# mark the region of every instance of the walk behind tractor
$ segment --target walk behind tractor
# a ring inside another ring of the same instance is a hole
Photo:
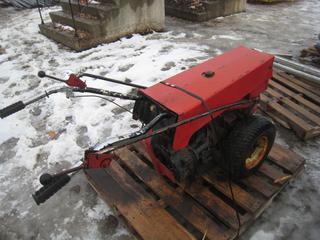
[[[67,80],[63,80],[40,71],[37,75],[41,78],[47,77],[64,83],[66,86],[47,91],[43,94],[28,101],[20,101],[0,110],[0,117],[4,118],[23,109],[31,104],[56,93],[66,93],[70,97],[74,92],[81,93],[89,93],[98,97],[106,97],[117,98],[135,101],[132,117],[142,123],[141,129],[116,141],[102,143],[85,151],[83,159],[78,166],[55,174],[42,174],[39,181],[43,186],[32,195],[37,204],[43,203],[66,184],[74,173],[82,169],[107,168],[115,158],[116,150],[138,142],[142,143],[147,154],[151,157],[155,169],[166,178],[175,183],[191,183],[195,178],[217,166],[233,179],[245,177],[254,172],[265,160],[273,144],[275,136],[275,127],[272,122],[261,116],[255,114],[260,94],[267,88],[268,80],[271,76],[274,56],[244,47],[239,47],[223,54],[149,87],[142,86],[86,73],[79,75],[71,74]],[[136,94],[124,94],[90,87],[81,79],[92,78],[137,88]]]

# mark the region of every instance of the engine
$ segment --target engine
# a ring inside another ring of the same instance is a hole
[[[192,178],[209,166],[219,161],[221,154],[220,148],[218,142],[228,128],[224,118],[220,117],[209,125],[207,125],[202,128],[193,135],[188,146],[177,151],[174,151],[173,146],[173,141],[175,133],[175,129],[168,130],[167,132],[151,137],[151,144],[152,150],[157,159],[171,171],[172,171],[176,181],[185,181],[192,180]],[[134,107],[133,116],[134,120],[140,120],[143,124],[147,124],[158,115],[162,113],[167,113],[166,117],[153,126],[152,130],[156,130],[177,122],[177,116],[157,103],[145,96],[142,96],[136,103]]]
[[[161,119],[153,125],[151,130],[155,130],[177,122],[180,122],[206,112],[210,109],[214,109],[244,100],[251,100],[258,99],[260,94],[267,88],[268,80],[272,75],[273,56],[243,47],[239,47],[225,53],[145,89],[140,89],[139,93],[141,97],[135,104],[133,118],[140,121],[144,124],[149,124],[158,114],[167,113],[166,117]],[[234,123],[240,117],[251,111],[250,106],[243,106],[238,108],[225,109],[211,116],[206,116],[179,126],[162,134],[153,137],[147,145],[147,150],[152,150],[151,158],[158,171],[173,180],[182,181],[200,171],[201,167],[205,168],[208,163],[220,162],[222,138],[226,137]]]

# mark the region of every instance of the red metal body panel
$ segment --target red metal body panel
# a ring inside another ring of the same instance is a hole
[[[150,157],[155,168],[158,172],[165,176],[170,180],[173,182],[176,182],[173,172],[166,167],[155,155],[151,144],[151,138],[150,138],[143,140],[142,143],[147,152]]]
[[[255,98],[267,88],[268,79],[272,77],[272,68],[274,56],[241,46],[205,62],[166,80],[166,82],[173,84],[199,96],[205,101],[210,109],[239,101],[246,97]],[[179,121],[186,119],[206,111],[206,109],[200,101],[178,89],[160,83],[141,91],[143,93],[169,110],[177,114]],[[209,122],[212,119],[208,116],[178,127],[176,130],[173,146],[175,151],[187,146],[192,135],[199,129]],[[202,75],[205,71],[213,71],[215,76],[208,78]],[[216,113],[214,117],[218,117],[220,113]]]
[[[108,168],[111,162],[114,157],[112,153],[107,153],[97,154],[97,153],[90,150],[87,150],[85,153],[85,158],[84,156],[85,162],[84,160],[85,164],[84,167],[92,169],[93,168]]]

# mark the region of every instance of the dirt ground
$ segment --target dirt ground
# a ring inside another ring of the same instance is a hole
[[[36,9],[32,10],[17,11],[11,8],[0,8],[0,47],[6,51],[0,54],[0,107],[41,92],[47,87],[57,85],[40,81],[36,76],[38,69],[44,69],[50,73],[60,75],[69,71],[78,72],[88,71],[121,79],[129,78],[138,84],[152,84],[206,59],[238,45],[244,45],[277,54],[287,54],[297,57],[301,49],[308,47],[315,43],[320,30],[320,0],[298,0],[297,1],[268,5],[256,5],[248,4],[247,12],[202,23],[194,23],[169,17],[166,20],[166,32],[142,36],[136,36],[80,53],[75,53],[49,40],[37,33],[37,25],[40,21]],[[59,169],[75,164],[85,148],[105,138],[129,130],[134,122],[130,121],[130,116],[107,104],[98,101],[65,103],[66,99],[53,97],[0,122],[0,239],[112,239],[116,240],[135,239],[121,221],[114,217],[111,210],[90,187],[82,173],[76,175],[67,186],[45,204],[37,207],[30,196],[38,186],[37,177],[45,171]],[[320,167],[319,138],[305,142],[300,140],[290,131],[278,127],[277,142],[299,153],[307,159],[305,172],[278,197],[271,206],[243,236],[242,239],[263,240],[294,239],[319,240],[320,228]],[[53,140],[47,138],[47,132],[53,129],[59,136]],[[48,11],[60,9],[55,7],[44,11],[45,19],[48,20]],[[98,112],[91,117],[85,112],[89,109]],[[111,86],[111,90],[120,90]]]

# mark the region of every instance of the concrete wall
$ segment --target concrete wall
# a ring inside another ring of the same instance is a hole
[[[182,18],[193,21],[204,21],[221,16],[225,16],[245,11],[246,9],[246,0],[201,0],[197,1],[191,0],[166,0],[166,13],[169,15]]]
[[[236,13],[245,11],[246,9],[246,0],[223,0],[224,4],[224,8],[222,12],[222,15],[225,16]]]
[[[112,13],[106,20],[105,24],[103,24],[103,29],[105,33],[108,37],[115,36],[124,35],[137,32],[147,32],[151,30],[160,31],[164,29],[165,21],[165,15],[164,0],[115,0],[119,8]]]
[[[95,17],[94,20],[81,16],[76,0],[71,2],[76,17],[73,22],[70,12],[70,6],[68,0],[61,0],[62,11],[49,12],[53,24],[39,24],[41,33],[52,39],[78,51],[84,50],[102,43],[111,42],[116,40],[124,36],[136,33],[145,33],[153,31],[160,31],[164,29],[165,21],[165,15],[164,0],[102,0],[102,2],[108,4],[90,4],[82,9],[82,13]],[[75,36],[75,34],[67,31],[63,31],[59,28],[55,28],[55,23],[73,27],[75,22],[77,30],[81,30],[84,37]]]

